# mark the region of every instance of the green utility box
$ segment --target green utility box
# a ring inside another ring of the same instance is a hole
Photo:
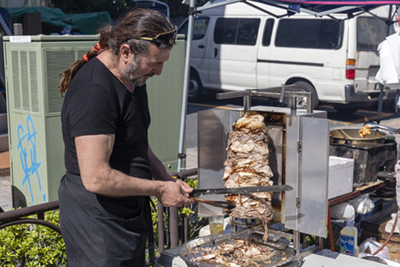
[[[149,100],[149,105],[151,117],[151,123],[149,131],[149,142],[154,154],[158,156],[166,168],[168,172],[176,172],[178,163],[179,141],[182,104],[184,76],[185,62],[185,44],[184,35],[178,35],[178,39],[172,51],[169,60],[165,63],[161,76],[154,76],[147,81],[147,89]],[[181,165],[184,166],[185,162]]]
[[[7,109],[10,161],[10,171],[12,186],[13,207],[24,207],[57,200],[59,183],[65,172],[64,161],[64,146],[62,138],[60,117],[63,100],[58,90],[60,74],[79,58],[83,56],[98,40],[98,35],[82,35],[78,36],[7,36],[3,37],[7,105]],[[184,40],[178,40],[176,46],[171,53],[170,60],[165,64],[162,77],[152,77],[148,83],[149,100],[151,107],[152,122],[150,132],[150,143],[154,153],[158,155],[169,171],[176,171],[179,140],[179,131],[184,69],[184,57],[185,45]]]

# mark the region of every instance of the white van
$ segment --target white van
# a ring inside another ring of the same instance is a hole
[[[296,84],[299,90],[313,92],[315,110],[321,102],[333,103],[338,111],[353,112],[369,103],[377,102],[379,95],[379,85],[375,79],[379,66],[379,57],[377,53],[377,46],[388,35],[388,28],[383,19],[367,14],[348,19],[344,14],[333,15],[334,18],[318,18],[301,13],[287,18],[285,10],[252,2],[266,12],[241,2],[203,11],[195,20],[191,56],[191,65],[189,93],[189,101],[200,100],[204,89],[213,90],[232,91],[279,86],[283,84]],[[396,92],[385,88],[385,100],[394,99]],[[387,19],[389,10],[385,7],[376,9],[381,17]],[[187,34],[188,22],[186,20],[179,28],[179,34]],[[302,103],[298,103],[300,109]]]

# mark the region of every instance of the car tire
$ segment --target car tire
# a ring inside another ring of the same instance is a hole
[[[297,89],[297,91],[304,92],[308,92],[312,93],[313,101],[313,110],[317,109],[319,105],[319,101],[318,96],[314,88],[310,83],[302,81],[298,81],[294,83],[296,85]],[[299,97],[297,99],[297,108],[302,109],[306,109],[307,107],[307,98]]]
[[[188,101],[195,102],[202,100],[203,96],[203,92],[202,94],[203,89],[201,81],[197,73],[191,72],[190,74],[188,90]]]

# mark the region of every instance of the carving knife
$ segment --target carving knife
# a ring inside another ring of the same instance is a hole
[[[189,194],[190,197],[198,197],[203,195],[218,194],[247,194],[251,193],[270,192],[276,192],[289,191],[293,189],[293,187],[289,185],[275,185],[271,186],[261,186],[249,187],[229,188],[207,189],[195,189],[190,193]]]

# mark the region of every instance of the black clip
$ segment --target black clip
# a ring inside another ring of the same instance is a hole
[[[191,15],[192,15],[197,18],[197,14],[200,13],[202,13],[202,11],[197,11],[197,7],[189,7],[188,14]]]
[[[179,159],[183,159],[187,157],[188,156],[184,153],[178,153],[178,157]]]

